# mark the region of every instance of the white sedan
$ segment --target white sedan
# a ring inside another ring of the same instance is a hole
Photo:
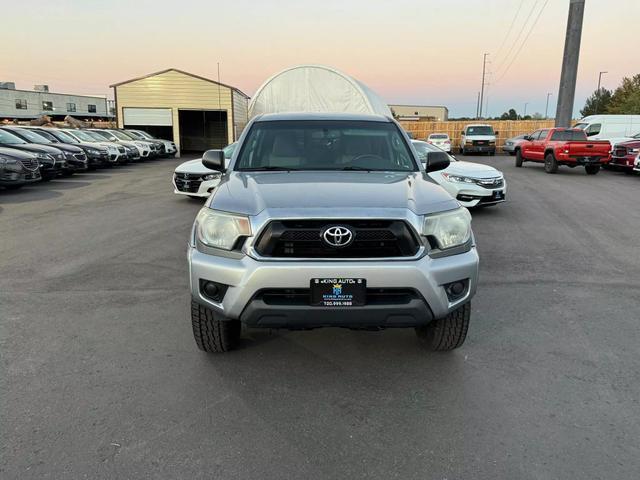
[[[446,152],[451,152],[451,142],[450,138],[448,134],[440,133],[432,133],[427,138],[426,142],[440,148]]]
[[[193,198],[202,197],[208,197],[211,193],[218,185],[222,176],[221,172],[209,169],[202,164],[202,159],[200,158],[181,163],[175,170],[172,181],[174,188],[174,193],[181,195],[185,195]],[[223,149],[226,161],[230,159],[236,147],[237,143],[234,142]]]
[[[429,173],[429,176],[446,190],[464,206],[469,208],[497,204],[505,201],[507,187],[503,174],[495,168],[481,164],[456,160],[453,156],[450,156],[450,166],[443,170]],[[412,144],[416,150],[421,161],[425,163],[429,153],[442,151],[437,147],[422,141],[412,140]]]

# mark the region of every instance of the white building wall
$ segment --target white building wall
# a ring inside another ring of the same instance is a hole
[[[35,118],[43,114],[50,115],[60,115],[64,116],[69,115],[80,118],[85,117],[104,117],[108,116],[106,97],[99,97],[83,96],[21,90],[0,89],[0,118]],[[26,100],[27,104],[27,109],[16,109],[16,100]],[[42,108],[45,101],[53,102],[53,110],[47,112]],[[88,111],[90,105],[96,105],[96,113]],[[75,111],[69,111],[67,104],[75,104]]]

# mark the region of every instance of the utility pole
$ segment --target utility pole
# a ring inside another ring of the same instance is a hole
[[[483,58],[483,64],[482,81],[480,99],[480,105],[478,118],[482,118],[482,114],[484,95],[485,81],[486,63],[486,59],[489,54],[488,53],[484,53]]]
[[[480,119],[479,118],[480,99],[480,91],[478,91],[477,95],[477,99],[476,116],[476,120]]]
[[[602,75],[608,73],[607,71],[601,71],[600,73],[599,71],[599,76],[598,83],[596,101],[595,110],[595,114],[597,114],[599,109],[600,98],[601,82]]]
[[[553,93],[549,93],[551,92],[547,93],[546,103],[545,112],[545,119],[548,119],[548,113],[549,99],[552,94]]]
[[[527,107],[529,102],[525,102],[524,107],[523,120],[526,115],[527,109]]]
[[[579,56],[585,0],[570,0],[569,10],[566,33],[558,100],[555,122],[555,127],[569,127],[571,122],[573,111]]]

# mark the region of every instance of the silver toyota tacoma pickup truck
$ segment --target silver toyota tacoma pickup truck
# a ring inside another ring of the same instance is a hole
[[[292,329],[310,329],[320,327],[343,327],[355,329],[413,328],[432,350],[452,350],[464,343],[470,319],[470,300],[476,290],[479,262],[468,211],[429,178],[406,134],[393,119],[374,115],[328,114],[298,114],[269,114],[254,118],[246,128],[226,169],[222,150],[208,150],[202,158],[206,167],[224,172],[222,180],[196,218],[189,241],[188,254],[192,300],[191,316],[194,337],[199,348],[208,352],[224,352],[234,348],[240,340],[241,326]],[[447,168],[448,156],[434,152],[426,161],[427,172]]]

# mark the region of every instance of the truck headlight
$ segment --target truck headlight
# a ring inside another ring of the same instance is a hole
[[[434,239],[440,249],[444,250],[450,248],[463,245],[471,239],[471,216],[469,212],[466,208],[462,207],[456,210],[425,216],[423,227],[423,236]]]
[[[471,140],[465,140],[465,144],[470,145],[474,142]]]
[[[251,235],[251,229],[249,219],[245,216],[235,215],[203,207],[196,218],[196,233],[199,240],[204,244],[211,247],[227,250],[232,250],[236,244],[239,238]]]
[[[442,175],[447,181],[455,183],[464,183],[473,184],[477,183],[477,180],[472,178],[458,175],[455,175],[447,173],[442,173]]]

